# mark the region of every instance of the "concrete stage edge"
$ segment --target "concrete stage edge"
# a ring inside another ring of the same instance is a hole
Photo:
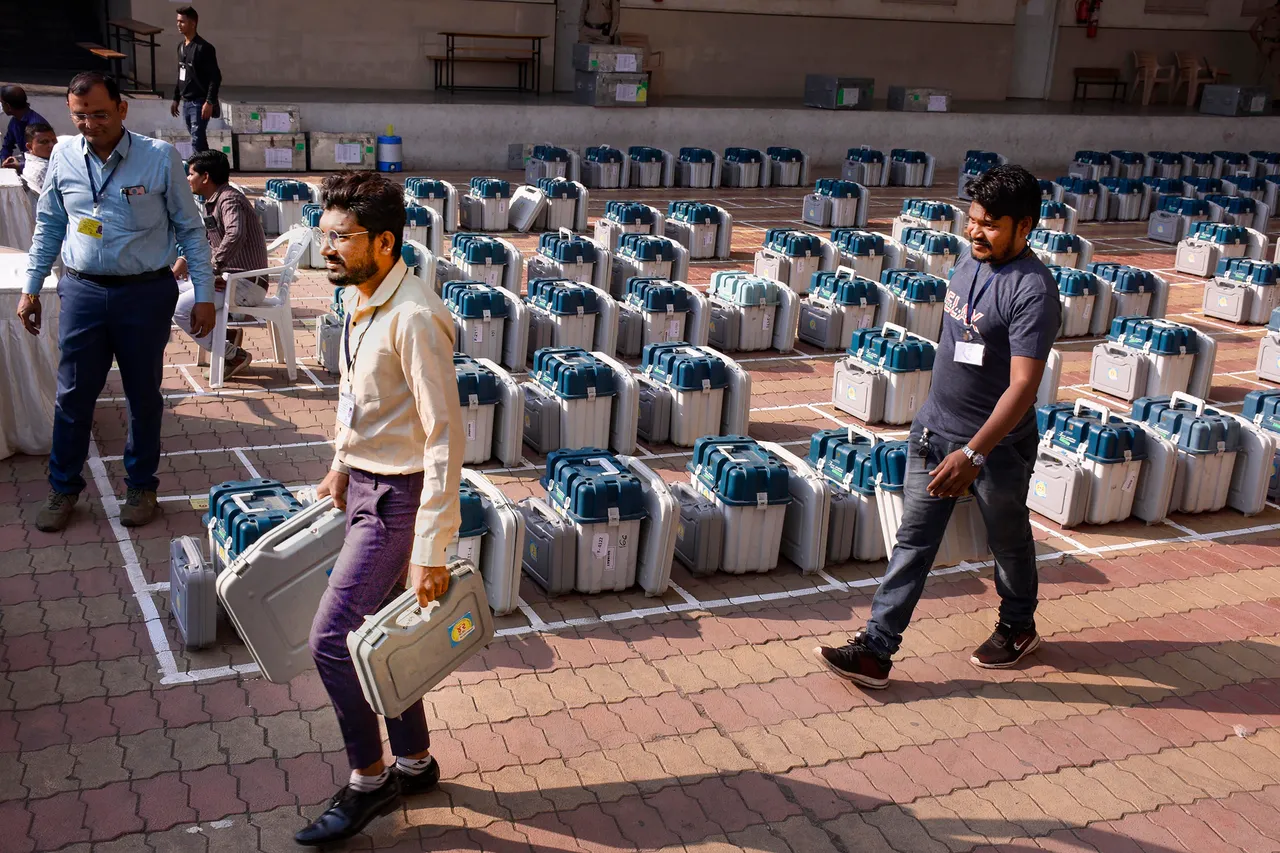
[[[390,124],[404,140],[405,170],[505,170],[509,142],[550,142],[563,145],[652,145],[664,148],[790,145],[803,149],[817,167],[838,165],[849,147],[866,144],[885,151],[894,147],[922,148],[938,158],[940,165],[952,166],[971,148],[993,150],[1027,165],[1064,170],[1075,151],[1082,149],[1251,150],[1280,148],[1280,116],[1237,118],[1193,114],[1143,115],[1104,112],[1091,104],[1089,113],[1052,112],[962,111],[947,113],[911,113],[883,111],[833,111],[737,102],[733,107],[697,104],[638,108],[589,108],[565,103],[398,103],[345,102],[335,101],[301,102],[301,123],[305,130],[382,132]],[[170,115],[167,100],[132,100],[127,126],[142,133],[182,125]],[[61,133],[72,132],[63,98],[37,95],[32,103]]]

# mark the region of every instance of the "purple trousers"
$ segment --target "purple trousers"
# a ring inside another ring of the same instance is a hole
[[[310,646],[322,681],[332,701],[352,769],[362,769],[384,757],[377,716],[364,697],[347,645],[347,634],[403,592],[413,544],[415,521],[422,490],[423,474],[377,475],[353,469],[350,473],[346,499],[347,533],[311,630]],[[423,706],[419,702],[399,717],[385,719],[392,754],[404,757],[429,749],[429,735]]]

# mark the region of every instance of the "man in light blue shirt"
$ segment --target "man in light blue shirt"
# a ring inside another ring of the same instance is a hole
[[[60,250],[66,271],[59,281],[61,354],[49,471],[51,491],[35,522],[40,531],[60,531],[66,526],[85,483],[82,472],[88,453],[95,406],[113,359],[118,363],[131,423],[124,455],[127,495],[119,516],[124,526],[142,526],[155,516],[163,396],[160,391],[164,358],[178,288],[170,267],[180,246],[186,258],[196,296],[191,319],[193,333],[207,334],[214,326],[213,273],[202,217],[186,180],[179,154],[171,145],[130,132],[122,126],[128,110],[113,79],[94,71],[77,75],[67,88],[71,118],[83,135],[54,148],[38,205],[26,286],[18,310],[19,319],[31,334],[40,333],[40,291]]]

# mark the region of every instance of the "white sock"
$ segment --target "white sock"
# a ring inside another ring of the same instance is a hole
[[[389,778],[389,771],[385,769],[380,775],[363,775],[353,770],[350,775],[349,786],[357,792],[368,792],[373,791],[379,788],[387,782]]]
[[[428,755],[419,759],[415,759],[400,757],[396,757],[396,766],[405,776],[415,776],[419,775],[427,769],[432,762],[432,758]]]

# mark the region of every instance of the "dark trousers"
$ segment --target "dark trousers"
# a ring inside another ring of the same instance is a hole
[[[365,699],[347,645],[347,635],[403,591],[414,539],[414,526],[422,492],[423,474],[387,476],[351,470],[346,498],[347,534],[312,626],[310,646],[322,680],[334,706],[352,769],[362,769],[382,758],[383,751],[377,716]],[[428,750],[430,741],[423,705],[418,702],[398,718],[385,719],[392,753],[401,758]]]
[[[208,119],[202,118],[203,101],[187,101],[183,100],[181,107],[181,112],[184,123],[190,134],[193,152],[200,152],[208,149],[206,134]]]
[[[882,655],[896,654],[915,607],[920,598],[957,500],[930,496],[926,489],[932,477],[927,473],[965,444],[951,442],[916,428],[908,439],[908,460],[904,489],[904,514],[882,584],[874,596],[866,637]],[[1033,625],[1037,602],[1038,580],[1035,548],[1026,500],[1038,439],[1034,433],[1020,441],[995,447],[971,488],[987,529],[989,546],[995,561],[995,584],[1000,597],[1000,621],[1016,626]]]
[[[88,454],[96,402],[115,358],[128,404],[129,433],[124,455],[128,486],[153,491],[159,486],[156,476],[160,452],[161,422],[164,405],[161,389],[164,355],[179,288],[170,272],[143,282],[106,287],[66,272],[57,283],[60,302],[59,339],[61,352],[48,479],[54,491],[76,495],[86,486],[82,471]]]

